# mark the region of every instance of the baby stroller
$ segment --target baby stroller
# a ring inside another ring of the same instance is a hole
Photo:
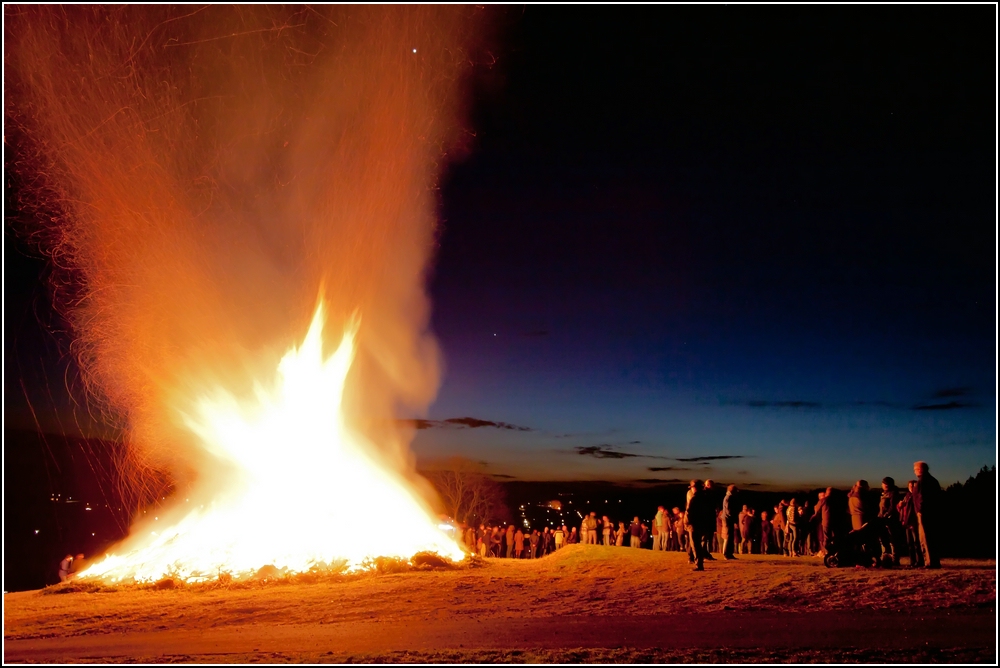
[[[881,567],[881,532],[886,528],[877,521],[871,521],[862,525],[860,529],[837,533],[830,537],[827,542],[827,553],[824,559],[824,563],[828,568],[857,566],[868,567]]]

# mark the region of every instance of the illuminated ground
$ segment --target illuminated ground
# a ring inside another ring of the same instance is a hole
[[[536,562],[489,561],[481,567],[445,571],[349,576],[312,583],[256,583],[156,589],[152,587],[56,594],[29,591],[4,596],[4,662],[333,661],[506,662],[748,661],[974,662],[995,663],[996,569],[995,561],[945,560],[942,571],[825,569],[817,559],[750,556],[735,562],[709,562],[704,573],[692,573],[683,554],[574,545]]]

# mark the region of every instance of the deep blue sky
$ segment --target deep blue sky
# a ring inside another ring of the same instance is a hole
[[[995,7],[596,7],[594,8],[529,7],[509,14],[493,72],[476,86],[472,123],[477,136],[473,154],[449,172],[443,187],[443,229],[432,285],[434,325],[447,359],[446,377],[430,417],[439,420],[463,416],[518,425],[528,430],[440,425],[420,431],[414,448],[422,458],[460,454],[488,463],[493,472],[531,479],[598,478],[602,479],[689,478],[704,467],[721,480],[789,485],[912,477],[912,461],[925,458],[942,480],[962,479],[996,460]],[[739,457],[685,462],[682,458]]]
[[[441,392],[413,446],[421,462],[459,454],[485,463],[494,474],[529,479],[671,480],[696,476],[785,487],[911,477],[914,459],[926,459],[943,483],[964,478],[996,460],[996,248],[995,7],[756,6],[538,7],[501,7],[494,66],[473,82],[470,127],[476,136],[470,156],[447,170],[442,186],[440,245],[430,280],[434,325],[447,363]],[[61,387],[75,382],[59,355],[60,325],[47,309],[43,262],[22,257],[10,242],[5,247],[5,418],[10,426],[32,426],[22,380],[46,430],[74,431],[74,411]]]

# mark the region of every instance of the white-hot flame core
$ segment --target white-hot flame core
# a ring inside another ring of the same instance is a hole
[[[257,384],[253,399],[240,399],[221,387],[198,403],[195,416],[185,416],[185,422],[217,462],[216,472],[201,483],[213,489],[188,496],[211,499],[183,515],[170,527],[147,521],[140,532],[122,544],[122,553],[110,554],[80,575],[108,581],[154,581],[168,576],[190,581],[211,579],[225,572],[237,577],[253,574],[266,564],[293,572],[346,562],[348,568],[358,568],[369,557],[409,558],[420,552],[433,552],[456,561],[464,557],[462,549],[439,526],[439,522],[399,475],[369,455],[375,447],[345,427],[341,405],[345,380],[353,360],[356,324],[349,325],[337,350],[325,360],[322,353],[323,307],[320,303],[301,347],[291,349],[280,362],[273,392]]]

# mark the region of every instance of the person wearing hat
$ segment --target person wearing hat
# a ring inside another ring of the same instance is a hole
[[[882,481],[882,494],[880,498],[878,516],[883,523],[885,528],[880,537],[883,550],[883,558],[887,555],[891,555],[893,566],[899,566],[902,550],[901,546],[902,526],[900,522],[898,506],[900,495],[892,477],[884,477]]]

